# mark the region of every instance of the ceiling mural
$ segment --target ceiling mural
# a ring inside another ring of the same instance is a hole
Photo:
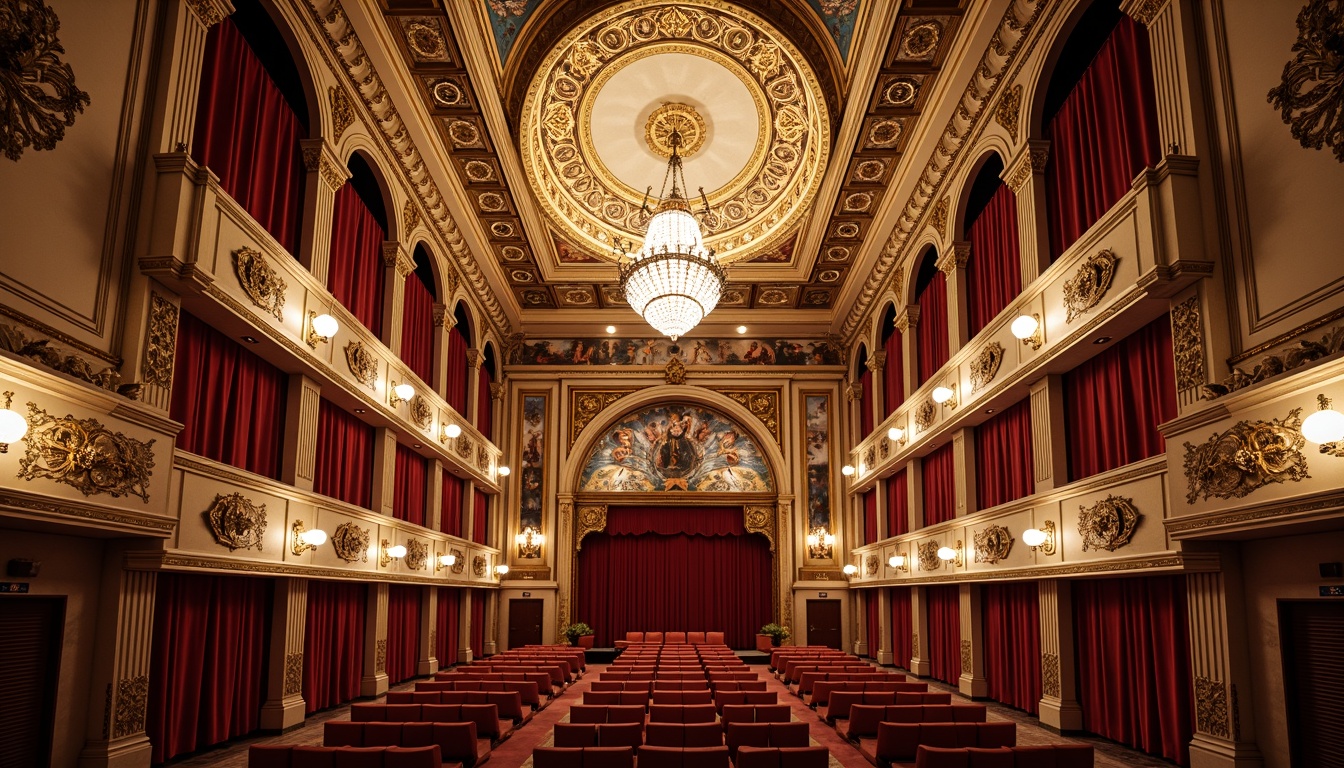
[[[513,45],[517,40],[519,33],[537,7],[541,5],[542,0],[484,0],[489,12],[492,30],[501,63],[507,60]]]
[[[808,4],[815,10],[824,23],[834,40],[842,59],[847,60],[851,43],[860,9],[860,0],[808,0]]]

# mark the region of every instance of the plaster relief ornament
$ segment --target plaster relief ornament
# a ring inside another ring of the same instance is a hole
[[[65,128],[73,125],[76,113],[82,113],[90,103],[90,95],[76,87],[74,74],[70,64],[61,61],[58,55],[66,53],[57,36],[61,24],[55,12],[40,0],[0,0],[0,98],[5,119],[0,121],[0,148],[8,159],[18,161],[28,145],[39,151],[52,149],[64,138]]]
[[[1292,135],[1305,148],[1320,149],[1327,145],[1333,149],[1336,160],[1344,164],[1344,0],[1310,0],[1297,15],[1298,38],[1291,49],[1296,55],[1284,66],[1281,84],[1268,92],[1268,102],[1279,109],[1283,121],[1290,126]]]

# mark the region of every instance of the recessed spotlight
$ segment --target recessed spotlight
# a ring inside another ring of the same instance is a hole
[[[422,444],[416,443],[417,444],[413,444],[413,448],[417,449],[421,449],[423,447]]]
[[[1095,339],[1093,343],[1098,345],[1105,344],[1111,341],[1113,337],[1107,336],[1101,336]]]
[[[354,413],[358,414],[362,414],[366,413],[366,409],[362,408],[354,408]]]
[[[739,334],[743,334],[747,333],[747,326],[741,325],[736,328],[736,332]]]
[[[607,334],[612,334],[616,333],[616,327],[612,325],[608,325],[605,329]]]
[[[995,410],[994,408],[989,408],[984,411],[987,414],[992,414],[996,411]]]
[[[255,337],[250,335],[243,335],[240,339],[250,344],[258,344],[259,340]]]

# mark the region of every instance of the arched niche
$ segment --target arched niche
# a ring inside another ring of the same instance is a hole
[[[970,218],[979,212],[987,201],[986,194],[990,194],[1003,182],[1000,176],[1006,165],[1008,155],[995,149],[989,149],[978,156],[958,188],[956,200],[953,210],[952,227],[954,241],[967,241]]]
[[[396,240],[396,235],[393,228],[395,224],[394,217],[389,216],[389,212],[393,210],[392,199],[386,180],[386,175],[374,155],[363,149],[355,149],[346,157],[346,165],[351,175],[348,181],[379,225],[383,228],[386,240]]]
[[[231,18],[260,59],[267,72],[295,113],[307,137],[320,136],[324,128],[322,123],[324,112],[312,75],[315,66],[305,57],[305,50],[293,30],[297,20],[291,21],[271,0],[235,0]]]
[[[1045,123],[1088,65],[1122,14],[1117,0],[1099,0],[1090,3],[1082,0],[1073,7],[1051,42],[1036,80],[1029,89],[1028,136],[1034,138],[1043,136]]]

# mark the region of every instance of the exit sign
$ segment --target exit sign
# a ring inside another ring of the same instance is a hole
[[[1319,595],[1322,597],[1344,597],[1344,585],[1319,586]]]

